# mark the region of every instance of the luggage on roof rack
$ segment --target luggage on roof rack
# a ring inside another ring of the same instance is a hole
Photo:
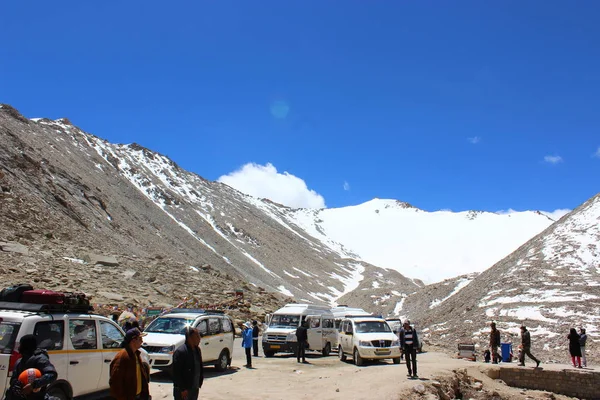
[[[0,301],[9,302],[17,302],[21,301],[21,299],[23,292],[33,290],[33,287],[29,284],[15,284],[17,285],[10,286],[5,288],[0,291]]]
[[[93,307],[89,306],[75,306],[67,304],[40,304],[32,303],[10,302],[0,301],[0,309],[22,311],[53,313],[61,312],[70,313],[89,313],[94,311]]]
[[[190,313],[217,314],[224,314],[224,311],[220,310],[210,310],[191,308],[174,308],[168,312],[171,313]]]

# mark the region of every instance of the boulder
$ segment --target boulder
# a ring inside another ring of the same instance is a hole
[[[96,295],[100,297],[103,297],[109,300],[118,301],[120,302],[124,300],[124,297],[121,295],[115,293],[109,292],[99,291]]]
[[[90,253],[83,255],[83,260],[90,264],[100,264],[106,266],[119,266],[118,260],[113,256],[106,256]]]
[[[27,247],[21,244],[12,242],[8,243],[6,242],[0,242],[0,250],[7,252],[20,253],[18,254],[28,255],[29,251]]]

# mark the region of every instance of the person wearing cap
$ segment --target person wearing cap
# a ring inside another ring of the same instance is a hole
[[[38,348],[36,336],[28,334],[21,337],[18,350],[22,357],[16,363],[13,369],[9,387],[6,393],[6,400],[26,399],[31,400],[41,400],[50,398],[46,391],[48,385],[56,380],[58,375],[56,369],[50,361],[48,354],[45,349]],[[19,380],[20,373],[30,368],[34,368],[40,371],[42,375],[32,382],[25,385]]]
[[[149,375],[148,371],[144,366],[140,354],[143,337],[147,333],[142,333],[139,329],[134,328],[127,331],[122,345],[123,349],[115,356],[110,364],[110,376],[109,380],[110,392],[110,396],[117,400],[150,400],[149,387]]]
[[[520,354],[519,362],[518,366],[525,366],[525,355],[529,356],[533,360],[536,362],[536,367],[539,367],[540,361],[536,357],[531,354],[531,339],[530,334],[526,327],[527,326],[522,325],[520,329],[521,329],[521,342],[522,350]]]
[[[188,326],[184,329],[185,338],[185,342],[174,351],[173,358],[173,372],[172,376],[173,384],[173,394],[175,400],[197,400],[199,395],[199,390],[203,383],[203,367],[202,354],[199,347],[201,340],[200,332],[195,328]]]
[[[251,352],[253,339],[252,338],[253,331],[252,326],[250,322],[246,322],[243,324],[242,341],[242,346],[245,350],[247,363],[244,367],[251,368],[252,366],[252,361]]]
[[[410,325],[410,321],[406,320],[403,325],[403,330],[401,333],[400,342],[401,340],[401,346],[406,357],[406,363],[408,371],[407,377],[418,378],[417,371],[417,363],[416,358],[417,350],[419,347],[419,341],[417,333],[415,329]]]
[[[497,365],[501,358],[498,349],[500,345],[501,340],[500,331],[496,329],[496,323],[492,322],[490,325],[491,329],[490,334],[490,349],[492,357],[492,363]]]

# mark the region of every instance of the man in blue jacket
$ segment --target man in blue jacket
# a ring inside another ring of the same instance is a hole
[[[243,324],[242,341],[242,346],[245,350],[246,358],[248,363],[244,366],[252,369],[252,362],[251,351],[253,344],[253,331],[252,326],[249,321]]]
[[[200,335],[197,329],[188,326],[185,330],[185,343],[178,347],[173,354],[173,392],[175,400],[198,400],[199,390],[203,383],[203,374],[202,355],[199,346],[201,339]]]

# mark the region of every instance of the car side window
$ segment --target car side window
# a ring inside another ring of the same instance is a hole
[[[228,333],[233,331],[233,329],[231,321],[230,322],[229,318],[224,318],[220,321],[222,322],[223,332]]]
[[[209,335],[213,335],[221,333],[220,323],[219,318],[209,318],[208,321],[208,327]]]
[[[105,349],[120,348],[122,341],[123,343],[124,335],[117,326],[109,322],[105,321],[100,321],[100,326],[102,342],[102,347]]]
[[[346,332],[351,333],[353,332],[353,327],[351,322],[349,321],[348,320],[347,325]]]
[[[34,330],[34,335],[37,339],[38,347],[48,350],[59,350],[63,349],[64,327],[64,321],[45,321],[36,323]]]
[[[202,338],[203,337],[207,335],[208,335],[208,328],[207,321],[206,319],[201,319],[196,327],[198,330]]]
[[[334,326],[334,321],[331,319],[323,319],[323,328],[333,328]]]
[[[71,342],[74,349],[97,349],[97,335],[95,321],[90,319],[81,320],[79,319],[69,320],[69,330]]]

